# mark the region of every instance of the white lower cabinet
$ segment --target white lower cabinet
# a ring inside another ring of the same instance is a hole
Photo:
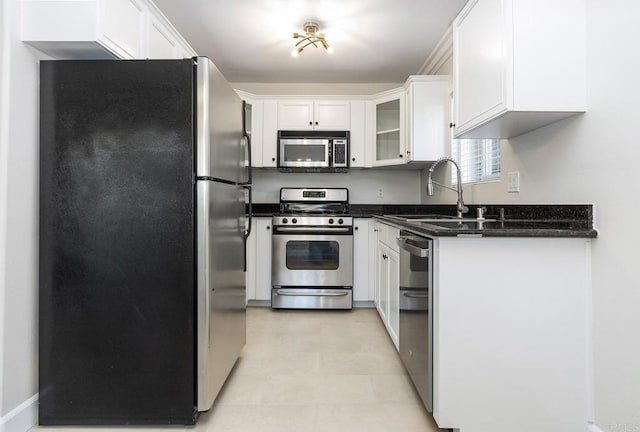
[[[271,229],[272,221],[271,217],[261,217],[253,219],[253,224],[252,231],[247,241],[247,271],[246,275],[247,291],[247,300],[259,300],[263,301],[271,299]]]
[[[464,431],[531,432],[546,430],[580,432],[587,430],[586,423],[591,390],[588,381],[590,365],[588,348],[592,339],[590,327],[591,277],[591,261],[590,240],[578,238],[471,238],[439,237],[434,240],[433,257],[433,314],[434,418],[440,427]],[[546,409],[531,409],[542,402]]]
[[[376,277],[375,284],[375,301],[376,307],[385,326],[397,350],[399,345],[399,248],[397,245],[396,240],[399,235],[399,229],[379,222],[371,222],[375,225],[374,234],[377,240],[375,251],[375,260],[376,266],[375,273]]]
[[[388,297],[387,328],[389,334],[397,349],[399,349],[399,251],[389,248],[387,261],[388,271],[387,270],[388,278],[387,282],[388,288]]]
[[[370,247],[369,231],[370,219],[364,218],[354,219],[353,246],[353,301],[369,301],[373,300],[373,293],[370,289],[370,284],[374,281],[370,277],[369,253]]]
[[[386,261],[388,252],[388,247],[378,241],[377,250],[377,265],[376,298],[376,307],[383,321],[386,325],[388,317],[387,316],[389,293],[388,295],[389,288],[388,279],[389,271],[388,262]]]

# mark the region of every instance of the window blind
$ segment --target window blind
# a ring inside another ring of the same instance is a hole
[[[474,183],[499,179],[500,175],[500,139],[457,139],[452,141],[452,158],[459,162],[462,178],[462,183]],[[457,184],[457,171],[452,168],[452,183]]]

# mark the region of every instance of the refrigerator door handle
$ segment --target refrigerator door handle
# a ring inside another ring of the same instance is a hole
[[[243,188],[247,190],[249,199],[248,202],[248,213],[247,215],[248,223],[244,233],[243,239],[244,247],[244,271],[247,272],[247,242],[252,230],[252,189],[250,185],[244,185]]]
[[[251,185],[247,185],[243,186],[248,192],[249,199],[248,204],[248,224],[247,228],[245,232],[245,239],[248,238],[251,232],[252,228],[252,189]]]
[[[246,134],[245,135],[247,141],[248,163],[247,169],[248,171],[248,183],[251,184],[252,182],[252,144],[250,135]]]
[[[247,103],[243,99],[242,125],[243,123],[243,138],[246,139],[247,144],[246,146],[247,158],[248,164],[246,168],[247,170],[247,178],[246,182],[240,184],[245,185],[250,185],[252,182],[252,146],[250,134],[247,132],[246,125],[246,112],[247,106],[246,108]]]

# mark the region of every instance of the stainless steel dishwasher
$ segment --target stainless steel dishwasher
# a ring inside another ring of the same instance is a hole
[[[400,247],[400,278],[399,307],[400,311],[399,326],[399,350],[401,358],[427,410],[432,413],[433,401],[433,318],[431,313],[433,302],[431,291],[433,262],[432,253],[433,240],[403,230],[397,240]]]

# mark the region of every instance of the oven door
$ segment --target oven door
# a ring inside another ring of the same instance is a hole
[[[305,288],[340,287],[352,288],[353,278],[353,235],[350,227],[346,227],[327,229],[316,229],[317,233],[313,232],[314,228],[307,229],[275,227],[272,237],[272,284],[276,287],[300,287]],[[337,233],[327,233],[327,231],[340,231]]]

